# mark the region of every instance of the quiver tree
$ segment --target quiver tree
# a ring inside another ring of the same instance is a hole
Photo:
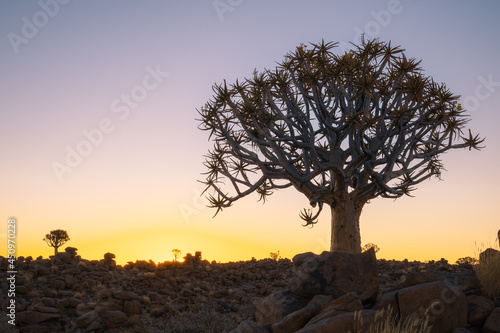
[[[70,240],[70,238],[68,234],[65,230],[59,229],[55,230],[53,230],[49,233],[45,235],[43,239],[47,244],[50,247],[54,247],[54,255],[57,255],[58,251],[58,248],[63,245],[68,241]]]
[[[440,177],[443,166],[439,156],[452,148],[478,148],[483,139],[463,131],[468,119],[455,96],[445,86],[424,75],[418,60],[406,57],[401,48],[377,40],[365,41],[348,52],[338,55],[333,52],[336,44],[324,43],[299,46],[273,70],[255,71],[251,78],[229,85],[225,82],[212,86],[215,94],[200,110],[200,129],[208,131],[215,147],[206,156],[206,189],[210,206],[219,211],[253,192],[257,192],[263,201],[276,190],[292,186],[307,197],[313,209],[305,209],[299,214],[307,226],[314,225],[324,205],[330,206],[332,212],[331,251],[357,253],[361,251],[359,220],[363,206],[374,197],[395,198],[410,194],[416,185],[433,176]]]
[[[173,249],[172,252],[174,256],[174,262],[178,262],[177,261],[181,256],[182,253],[181,250],[177,249]]]

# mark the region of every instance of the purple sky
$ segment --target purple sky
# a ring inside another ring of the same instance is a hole
[[[321,252],[329,247],[330,212],[323,213],[315,229],[303,229],[298,214],[308,201],[290,189],[271,197],[266,206],[256,202],[257,196],[247,197],[212,220],[213,211],[205,208],[199,198],[203,156],[211,146],[206,134],[197,129],[197,111],[212,95],[212,85],[225,79],[229,82],[250,76],[255,69],[271,68],[301,42],[337,41],[343,50],[364,33],[366,38],[379,38],[404,47],[408,56],[421,59],[426,74],[445,84],[458,96],[473,118],[468,126],[488,139],[482,152],[454,151],[443,157],[445,164],[444,182],[428,180],[415,193],[417,197],[398,200],[374,200],[361,215],[362,243],[373,242],[381,248],[380,256],[423,260],[474,256],[474,242],[493,244],[500,225],[498,216],[500,147],[499,121],[500,87],[499,1],[428,1],[236,1],[81,1],[45,0],[26,2],[8,0],[0,2],[0,157],[0,217],[6,225],[0,228],[0,244],[5,244],[7,219],[15,215],[19,224],[18,242],[20,255],[49,255],[51,251],[41,240],[50,229],[65,228],[73,239],[68,245],[78,247],[83,257],[101,257],[104,252],[116,252],[119,262],[138,259],[170,260],[172,247],[187,252],[202,250],[208,259],[231,260],[265,257],[276,250],[289,257],[304,251]],[[78,158],[70,151],[83,152]]]

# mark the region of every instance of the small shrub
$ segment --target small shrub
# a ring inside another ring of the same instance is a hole
[[[477,259],[469,257],[462,257],[464,258],[459,258],[456,262],[457,265],[465,264],[474,265],[478,264],[480,262]]]
[[[275,260],[276,260],[280,259],[279,253],[280,253],[279,249],[277,252],[270,252],[270,259]]]
[[[362,248],[362,252],[366,252],[367,251],[371,248],[373,248],[376,254],[380,249],[377,245],[376,245],[372,243],[369,243],[365,244]]]

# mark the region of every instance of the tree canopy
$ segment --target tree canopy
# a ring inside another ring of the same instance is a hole
[[[57,254],[58,250],[59,247],[63,245],[68,241],[70,240],[70,238],[66,230],[58,229],[57,230],[53,230],[49,233],[45,235],[43,239],[47,244],[50,247],[54,247],[55,254]]]
[[[252,77],[230,84],[225,83],[213,85],[214,95],[200,110],[200,129],[208,131],[215,145],[206,156],[204,182],[210,204],[217,213],[239,199],[256,191],[263,201],[276,190],[293,187],[307,197],[311,206],[320,208],[315,212],[311,209],[304,209],[300,214],[306,225],[314,225],[322,208],[325,203],[344,220],[353,220],[357,225],[362,206],[374,197],[396,198],[411,194],[416,185],[433,176],[440,178],[443,167],[440,156],[449,150],[458,148],[479,149],[483,139],[464,128],[469,119],[456,96],[444,85],[424,75],[418,60],[407,57],[401,47],[377,40],[364,41],[350,51],[339,54],[335,54],[336,43],[322,43],[299,46],[272,70],[254,71]],[[351,240],[345,240],[343,245],[334,245],[334,234],[332,221],[332,249],[360,252],[359,226],[348,227]],[[356,244],[350,249],[345,248],[349,242]]]

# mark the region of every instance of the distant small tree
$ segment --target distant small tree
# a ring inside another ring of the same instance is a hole
[[[49,232],[51,233],[46,234],[43,240],[47,243],[49,247],[54,247],[54,254],[55,256],[58,252],[58,248],[63,245],[68,241],[70,240],[70,238],[66,230],[58,229],[57,230],[53,230]]]
[[[376,254],[380,249],[377,245],[376,245],[372,243],[369,243],[365,244],[362,248],[362,252],[366,252],[367,251],[371,248],[373,248]]]
[[[270,259],[274,260],[278,260],[280,258],[279,254],[280,252],[279,250],[276,252],[270,252]]]
[[[182,254],[181,250],[177,249],[173,249],[172,252],[174,256],[174,261],[178,261],[178,258],[180,258]]]
[[[478,260],[474,258],[468,257],[462,257],[464,258],[459,258],[456,262],[457,265],[463,264],[467,264],[474,265],[478,264]]]

